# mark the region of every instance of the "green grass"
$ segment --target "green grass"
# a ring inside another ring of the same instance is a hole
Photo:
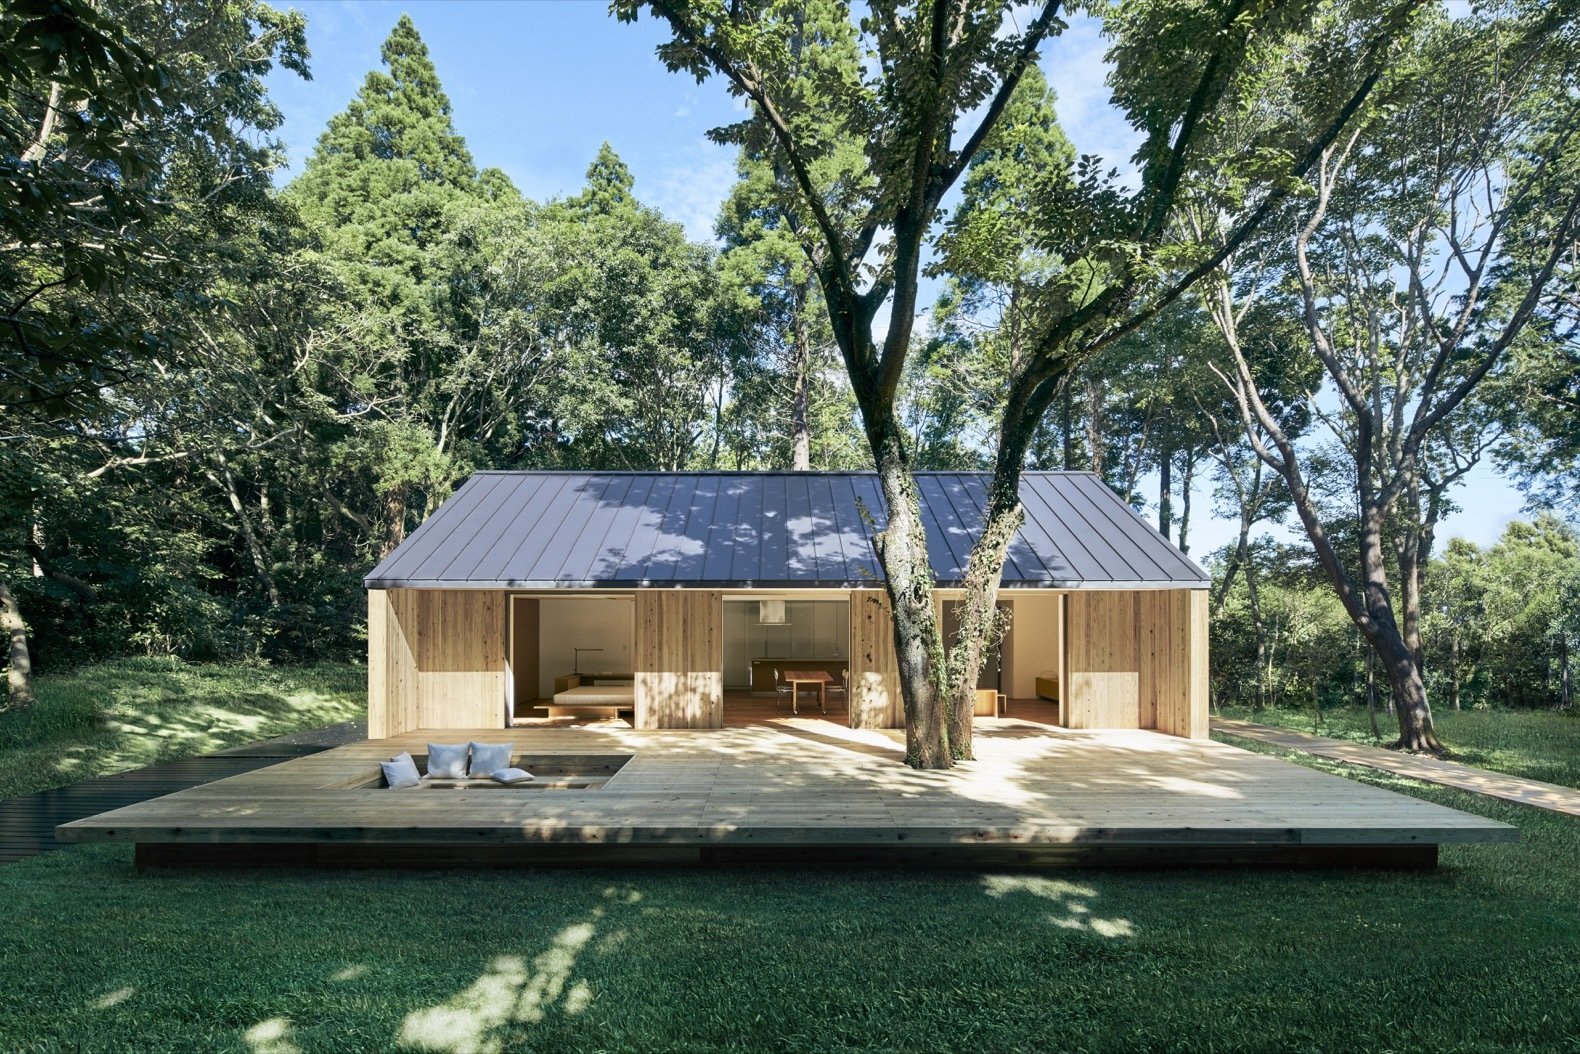
[[[1447,848],[1437,872],[1157,871],[1030,875],[831,871],[262,872],[134,871],[125,847],[80,847],[0,868],[7,936],[0,944],[0,1044],[8,1050],[508,1050],[564,1052],[623,1050],[1332,1051],[1580,1050],[1580,897],[1580,820],[1370,776],[1366,780],[1520,825],[1521,844]]]
[[[1434,711],[1436,731],[1452,753],[1453,760],[1484,769],[1571,787],[1580,787],[1580,712],[1541,710]],[[1271,708],[1258,711],[1229,707],[1222,716],[1336,738],[1375,744],[1364,707],[1345,707],[1324,711],[1320,726],[1314,724],[1314,712]],[[1394,717],[1380,712],[1377,721],[1386,743],[1398,735]]]
[[[35,679],[37,704],[27,711],[0,713],[0,799],[162,761],[189,756],[365,716],[366,684],[364,668],[343,663],[294,668],[247,665],[187,665],[176,660],[146,659],[110,662]]]
[[[512,1050],[558,1052],[626,1050],[1325,1051],[1580,1051],[1580,820],[1258,747],[1309,766],[1519,825],[1519,845],[1445,847],[1437,872],[1156,871],[1025,874],[846,871],[735,871],[135,872],[127,847],[86,845],[0,867],[0,1049],[126,1051]],[[160,719],[120,734],[140,742],[175,723],[171,747],[217,736],[252,739],[281,730],[251,724],[311,714],[299,724],[343,718],[359,700],[360,672],[128,667],[87,672],[34,718],[37,734],[59,721],[58,743],[91,743],[65,715],[99,683],[110,721],[127,725],[138,691]],[[1462,748],[1484,721],[1556,715],[1462,714],[1445,723]],[[1481,739],[1480,749],[1520,752],[1531,731]]]

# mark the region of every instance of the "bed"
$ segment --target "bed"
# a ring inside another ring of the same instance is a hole
[[[546,711],[547,717],[578,716],[593,716],[617,719],[623,713],[634,713],[634,687],[630,685],[588,685],[575,687],[556,693],[550,703],[537,705],[535,709]]]

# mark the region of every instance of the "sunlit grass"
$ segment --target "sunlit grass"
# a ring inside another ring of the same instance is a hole
[[[1541,710],[1435,710],[1434,719],[1439,735],[1458,761],[1484,769],[1572,787],[1580,787],[1580,712]],[[1320,725],[1313,711],[1270,708],[1259,710],[1226,707],[1222,716],[1371,744],[1380,742],[1372,736],[1366,710],[1362,707],[1341,707],[1323,711]],[[1384,744],[1398,735],[1394,717],[1381,711],[1377,716]]]
[[[1036,874],[735,870],[328,872],[135,872],[127,847],[86,845],[0,867],[0,1046],[7,1050],[473,1051],[774,1050],[1185,1051],[1580,1050],[1580,897],[1580,820],[1255,746],[1310,766],[1519,825],[1520,844],[1446,847],[1437,872],[1151,871]],[[328,723],[361,711],[362,671],[163,667],[123,663],[78,675],[29,721],[0,725],[0,749],[7,760],[69,746],[140,764],[144,753],[285,732],[285,723]],[[1451,715],[1444,730],[1461,750],[1503,714]],[[1476,749],[1532,752],[1518,723],[1482,733]]]
[[[1438,872],[1161,871],[989,874],[853,871],[762,871],[134,872],[126,848],[85,846],[0,868],[8,934],[0,946],[0,1036],[19,1049],[546,1051],[978,1050],[982,1051],[1567,1050],[1580,1044],[1580,900],[1580,820],[1369,775],[1367,781],[1520,825],[1521,844],[1446,848]]]
[[[0,799],[171,759],[191,756],[292,732],[365,716],[366,670],[345,663],[306,667],[273,667],[253,665],[188,665],[175,660],[147,659],[110,662],[35,679],[38,702],[30,711],[0,714]]]

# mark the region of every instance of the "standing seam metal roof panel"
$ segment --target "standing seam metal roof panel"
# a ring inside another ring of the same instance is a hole
[[[881,581],[872,535],[885,527],[886,511],[875,474],[869,472],[783,473],[498,472],[476,474],[365,579],[368,588],[625,588],[675,586],[718,588],[871,588]],[[1005,588],[1206,588],[1210,578],[1090,473],[1027,473],[1020,489],[1026,519],[1005,560]],[[987,473],[917,473],[930,556],[939,587],[959,586],[987,503]]]

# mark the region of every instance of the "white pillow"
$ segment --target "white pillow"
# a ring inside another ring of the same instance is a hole
[[[507,784],[529,781],[534,779],[533,775],[519,768],[502,768],[492,773],[491,778],[500,783]]]
[[[440,744],[428,743],[427,778],[436,778],[460,779],[466,777],[468,744]]]
[[[413,758],[409,753],[403,753],[388,761],[381,762],[381,769],[389,789],[398,789],[418,786],[421,780]]]
[[[469,744],[471,755],[469,772],[470,778],[482,778],[510,766],[511,745],[507,743],[501,744],[488,744],[474,741]]]

